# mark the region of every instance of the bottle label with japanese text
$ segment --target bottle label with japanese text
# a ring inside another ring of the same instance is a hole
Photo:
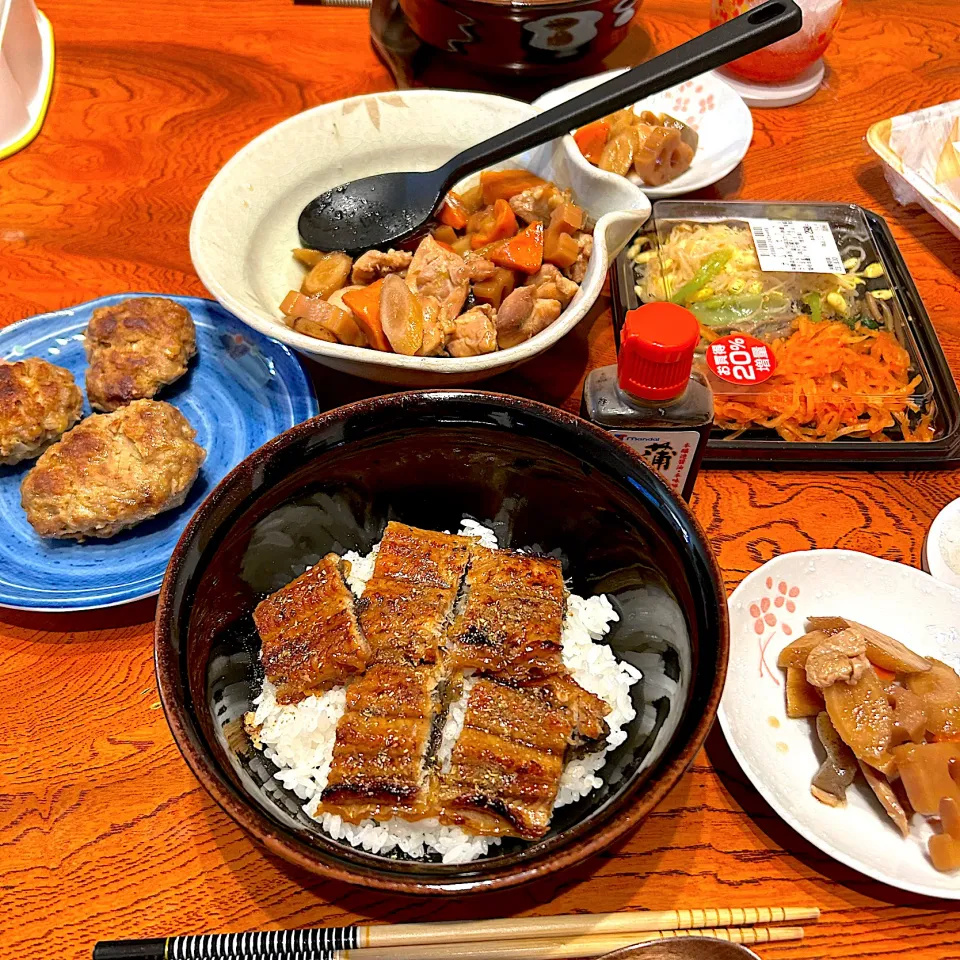
[[[611,430],[612,434],[633,449],[668,485],[677,495],[682,495],[692,468],[696,460],[697,448],[702,435],[696,431],[667,431],[663,432],[631,430],[622,431]]]

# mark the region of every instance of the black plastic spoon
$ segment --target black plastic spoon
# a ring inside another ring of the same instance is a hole
[[[397,246],[423,231],[447,192],[460,179],[569,132],[639,100],[712,70],[797,32],[802,24],[802,12],[793,0],[771,0],[615,78],[545,112],[465,150],[435,170],[424,172],[395,172],[366,177],[334,188],[313,199],[302,211],[297,227],[305,247],[325,251],[344,250],[353,255],[370,249]]]

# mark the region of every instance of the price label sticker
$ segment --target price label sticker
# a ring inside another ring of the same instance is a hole
[[[765,272],[822,273],[845,274],[841,257],[829,223],[824,221],[810,221],[750,219],[749,223],[761,270]]]
[[[707,366],[718,378],[727,382],[742,385],[758,384],[770,379],[776,367],[776,358],[768,345],[753,337],[743,334],[733,334],[721,338],[710,344],[706,352]]]

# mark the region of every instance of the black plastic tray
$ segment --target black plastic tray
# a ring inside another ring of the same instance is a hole
[[[908,269],[885,220],[868,210],[861,208],[902,303],[910,327],[933,387],[937,411],[936,425],[941,432],[938,439],[928,442],[849,440],[809,443],[750,437],[726,440],[722,431],[715,430],[709,439],[703,463],[709,465],[789,466],[793,467],[863,469],[918,467],[939,467],[960,462],[960,394],[930,319]],[[618,352],[620,332],[627,312],[641,305],[635,290],[636,281],[635,266],[626,253],[629,244],[617,258],[610,276],[614,331]]]

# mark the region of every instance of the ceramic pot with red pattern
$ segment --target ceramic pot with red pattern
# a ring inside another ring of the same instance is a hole
[[[531,98],[520,82],[529,78],[549,79],[551,85],[602,69],[601,61],[623,41],[641,0],[529,0],[511,3],[500,0],[374,0],[370,18],[374,43],[403,86],[428,84],[498,90],[526,100]]]

